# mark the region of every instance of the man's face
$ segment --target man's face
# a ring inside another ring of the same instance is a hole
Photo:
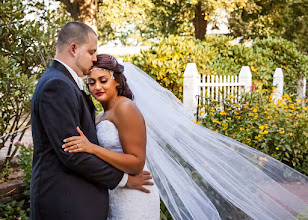
[[[97,37],[95,34],[91,33],[89,33],[88,36],[89,40],[88,43],[82,45],[78,48],[78,52],[76,54],[76,68],[77,66],[76,72],[79,77],[81,77],[85,75],[88,75],[88,73],[90,69],[93,65],[93,62],[97,60],[96,56],[97,46]]]

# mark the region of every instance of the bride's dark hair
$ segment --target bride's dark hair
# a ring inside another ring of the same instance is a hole
[[[134,99],[133,95],[127,83],[126,77],[125,77],[123,73],[124,71],[124,66],[118,63],[118,62],[115,57],[112,56],[107,54],[101,54],[97,55],[97,61],[92,63],[94,64],[93,65],[98,67],[113,71],[116,82],[120,85],[116,87],[118,91],[118,95],[124,96],[132,100]]]

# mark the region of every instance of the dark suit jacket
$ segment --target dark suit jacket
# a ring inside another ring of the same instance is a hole
[[[93,103],[89,100],[87,101],[68,71],[62,64],[57,61],[53,60],[52,64],[47,69],[39,80],[32,98],[31,109],[32,131],[34,148],[33,163],[31,185],[31,206],[30,215],[32,220],[44,219],[51,220],[67,220],[71,219],[78,220],[102,220],[107,217],[109,205],[108,196],[108,188],[112,189],[117,186],[123,176],[123,173],[97,157],[87,153],[73,153],[64,152],[62,148],[63,140],[68,137],[79,135],[76,129],[78,125],[91,143],[99,144],[98,143],[94,121],[89,109],[93,110]]]

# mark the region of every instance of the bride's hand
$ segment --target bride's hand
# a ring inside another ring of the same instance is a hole
[[[64,148],[64,151],[68,151],[70,153],[83,152],[87,152],[93,154],[96,146],[90,142],[87,138],[83,133],[79,127],[77,127],[77,130],[80,135],[81,136],[74,136],[64,139],[65,144],[62,145],[62,148]]]

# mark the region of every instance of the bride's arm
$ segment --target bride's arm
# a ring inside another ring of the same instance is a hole
[[[119,103],[115,111],[115,116],[116,120],[114,122],[119,132],[119,137],[123,148],[124,154],[111,151],[100,146],[90,143],[79,128],[77,128],[80,136],[71,137],[64,140],[65,144],[63,146],[64,150],[72,153],[79,152],[86,152],[94,154],[103,160],[112,165],[118,169],[129,174],[139,174],[143,169],[145,161],[146,151],[146,130],[144,120],[142,115],[139,110],[132,101],[124,101],[123,103]]]

